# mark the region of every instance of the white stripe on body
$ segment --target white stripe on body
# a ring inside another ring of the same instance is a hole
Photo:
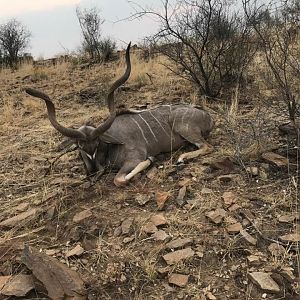
[[[158,119],[153,115],[151,111],[148,111],[150,114],[157,122],[168,137],[170,137],[170,134],[166,131],[164,127]]]
[[[134,118],[130,117],[131,120],[136,124],[140,131],[142,135],[144,140],[145,140],[146,144],[150,144],[149,143],[145,135],[143,130],[139,124]]]
[[[144,122],[147,126],[154,138],[158,143],[158,140],[152,129],[146,120],[139,114],[139,116]]]

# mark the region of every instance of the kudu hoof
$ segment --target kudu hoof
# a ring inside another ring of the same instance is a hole
[[[114,184],[118,187],[120,187],[124,186],[128,184],[128,180],[125,179],[125,176],[120,177],[122,176],[115,178],[114,179]]]

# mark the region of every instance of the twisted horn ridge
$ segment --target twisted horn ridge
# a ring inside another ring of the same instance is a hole
[[[86,138],[87,137],[83,133],[78,130],[70,128],[65,127],[58,123],[56,119],[56,112],[55,107],[49,96],[40,91],[30,88],[25,88],[25,92],[30,95],[41,99],[45,101],[47,109],[48,115],[48,117],[51,123],[55,129],[65,136],[69,137],[69,138],[85,140]]]
[[[115,90],[127,81],[130,75],[131,71],[130,50],[131,42],[130,42],[127,47],[125,56],[126,64],[126,69],[124,74],[118,79],[114,82],[110,89],[108,93],[107,100],[107,105],[109,109],[110,113],[110,115],[108,119],[102,124],[95,129],[92,134],[92,137],[95,138],[102,134],[110,128],[116,116],[116,113],[114,99],[114,94]]]

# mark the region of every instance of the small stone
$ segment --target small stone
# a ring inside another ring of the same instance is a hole
[[[217,300],[217,299],[211,292],[207,292],[206,295],[207,299],[212,300]]]
[[[171,284],[173,284],[180,287],[183,287],[187,285],[189,276],[187,275],[180,274],[174,273],[172,273],[169,277],[168,282]]]
[[[166,225],[167,223],[167,221],[164,215],[162,214],[158,214],[153,216],[150,218],[150,220],[154,225],[158,227],[159,226]]]
[[[83,254],[84,253],[84,249],[80,246],[82,245],[77,245],[76,247],[66,253],[66,257],[77,256],[79,256]]]
[[[135,198],[139,205],[143,206],[144,205],[150,201],[151,200],[151,196],[149,195],[141,194],[137,194]]]
[[[231,192],[224,192],[222,196],[223,200],[225,205],[229,206],[235,203],[237,199],[237,197],[235,193]]]
[[[250,166],[252,167],[247,167],[246,170],[247,172],[253,176],[254,176],[254,177],[259,175],[259,171],[258,167],[254,166]]]
[[[292,233],[290,234],[285,235],[281,236],[280,235],[280,239],[283,241],[290,242],[300,242],[300,234],[298,233]]]
[[[92,216],[92,212],[88,209],[86,210],[84,210],[74,215],[73,220],[73,222],[78,223]]]
[[[164,275],[168,273],[171,269],[170,266],[165,266],[167,267],[161,267],[157,269],[157,272],[162,275]]]
[[[285,255],[287,251],[286,250],[282,245],[275,243],[271,243],[268,247],[269,252],[274,256],[278,257],[283,256]]]
[[[56,207],[57,206],[52,206],[47,210],[46,214],[46,218],[49,220],[53,220],[54,217],[57,212]]]
[[[154,240],[159,241],[164,241],[169,238],[169,236],[166,232],[162,230],[159,230],[153,234],[153,236]]]
[[[121,225],[122,233],[123,234],[125,235],[130,233],[133,223],[133,218],[128,218],[124,220]]]
[[[24,211],[28,209],[29,207],[29,203],[22,203],[20,204],[16,207],[15,208],[16,211]]]
[[[190,248],[185,248],[187,249],[178,250],[167,254],[163,256],[163,258],[166,262],[168,265],[172,265],[179,262],[180,261],[184,259],[186,259],[194,256],[194,251]]]
[[[155,178],[158,172],[158,169],[156,167],[152,167],[146,174],[147,178],[151,180]]]
[[[227,209],[231,212],[235,211],[241,208],[240,205],[239,205],[235,203],[235,204],[232,205]]]
[[[151,222],[146,223],[142,228],[142,232],[143,231],[146,233],[150,234],[154,233],[158,231],[157,227]]]
[[[156,195],[156,202],[159,210],[163,209],[165,205],[165,202],[169,199],[170,195],[170,193],[168,192],[157,192]]]
[[[123,239],[123,243],[127,244],[128,243],[134,240],[135,238],[135,236],[129,236],[131,237],[126,237]]]
[[[220,224],[223,220],[226,215],[226,211],[223,209],[219,208],[213,211],[211,211],[205,214],[210,220],[216,224]]]
[[[59,251],[60,250],[52,249],[49,249],[45,250],[46,255],[52,256],[58,253]]]
[[[282,267],[282,270],[280,271],[280,275],[286,279],[291,283],[293,283],[296,279],[295,275],[293,273],[294,269],[290,267]]]
[[[268,174],[266,170],[262,169],[259,171],[259,177],[263,180],[267,180],[268,178]]]
[[[210,194],[214,191],[210,190],[212,189],[206,188],[205,187],[201,189],[200,193],[204,195],[207,194],[205,195]]]
[[[238,222],[239,223],[232,224],[226,227],[227,232],[230,233],[239,233],[241,229],[242,230],[243,229],[242,225]]]
[[[266,152],[268,153],[263,153],[262,156],[264,159],[274,164],[279,167],[287,166],[289,164],[289,160],[287,158],[275,153],[271,152]]]
[[[274,293],[278,293],[280,292],[280,288],[276,282],[274,281],[269,273],[261,272],[251,272],[253,273],[249,273],[249,278],[256,284],[264,291]]]
[[[19,275],[11,276],[0,276],[0,295],[13,296],[20,297],[24,297],[30,290],[34,289],[34,283],[32,275],[28,275],[18,274]]]
[[[244,230],[240,230],[240,233],[246,241],[253,245],[256,245],[257,244],[257,240]]]
[[[289,214],[290,215],[282,215],[278,217],[278,221],[282,223],[291,223],[295,221],[296,217],[297,216],[293,215]]]
[[[260,257],[256,255],[249,255],[251,256],[247,256],[247,259],[251,267],[252,266],[259,266],[261,263]]]
[[[21,213],[15,216],[5,220],[0,223],[0,227],[9,227],[9,228],[13,227],[17,225],[20,225],[20,222],[24,221],[24,220],[29,218],[35,216],[38,211],[36,208],[33,208],[29,210]]]
[[[173,240],[166,244],[166,248],[171,249],[183,248],[183,247],[191,245],[193,242],[194,241],[190,238],[180,238]]]
[[[116,237],[121,235],[122,233],[122,228],[123,227],[119,226],[115,228],[114,232],[114,236],[116,236]]]
[[[186,186],[184,186],[180,188],[178,195],[176,199],[176,203],[180,206],[182,206],[184,203],[184,199],[186,194],[186,190],[187,190]]]

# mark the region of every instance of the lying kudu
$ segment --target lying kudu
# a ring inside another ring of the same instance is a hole
[[[107,99],[107,103],[110,113],[110,115],[105,122],[96,128],[85,125],[77,129],[67,128],[58,123],[56,119],[55,108],[54,104],[46,94],[29,88],[25,89],[28,94],[42,99],[46,102],[49,120],[55,129],[78,145],[83,160],[88,174],[92,174],[97,173],[97,176],[102,175],[105,167],[109,166],[119,170],[113,182],[118,186],[126,184],[131,178],[149,166],[152,161],[152,157],[164,152],[170,152],[177,149],[182,146],[187,142],[194,144],[199,150],[181,154],[177,162],[181,163],[186,159],[194,158],[212,151],[212,147],[205,142],[204,138],[208,136],[213,127],[213,122],[209,114],[205,111],[186,104],[170,105],[164,105],[159,107],[138,112],[124,112],[121,114],[117,114],[114,103],[114,93],[117,88],[126,82],[131,72],[130,52],[130,43],[126,51],[126,72],[111,86]]]

